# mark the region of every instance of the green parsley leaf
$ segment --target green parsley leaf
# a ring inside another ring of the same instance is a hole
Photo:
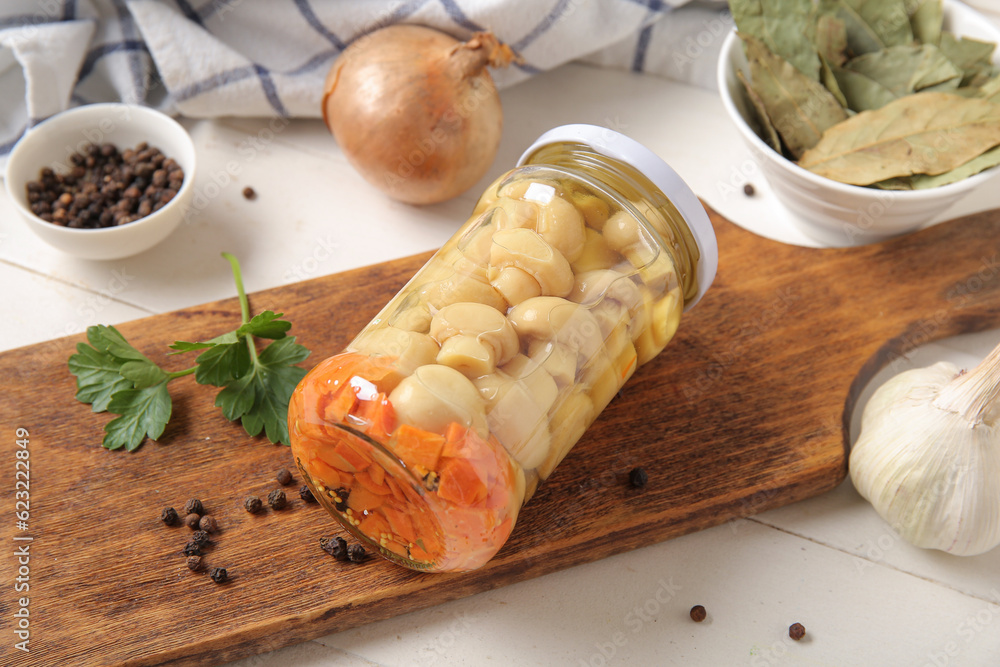
[[[294,336],[280,339],[266,347],[245,374],[226,386],[216,397],[215,405],[221,408],[225,417],[231,420],[239,419],[249,436],[257,436],[263,429],[270,442],[290,444],[287,427],[287,417],[288,403],[295,388],[306,373],[305,369],[292,365],[304,360],[311,353],[305,347],[297,344]]]
[[[67,364],[77,380],[77,400],[90,404],[95,412],[108,411],[118,415],[105,426],[104,446],[109,449],[136,450],[147,437],[155,439],[161,436],[172,413],[172,404],[167,385],[173,379],[192,373],[199,384],[221,387],[215,403],[229,420],[240,420],[247,433],[256,436],[263,430],[272,442],[290,444],[286,422],[289,398],[306,370],[295,365],[308,357],[309,351],[286,335],[292,324],[281,318],[283,314],[267,310],[251,318],[238,263],[234,256],[222,253],[231,264],[240,302],[242,325],[235,330],[202,342],[174,341],[171,354],[201,351],[194,367],[168,373],[135,348],[113,326],[97,325],[87,328],[88,345],[81,342]],[[254,341],[255,337],[275,340],[258,355]]]
[[[281,313],[275,314],[273,311],[267,310],[255,316],[248,322],[240,327],[236,332],[237,336],[251,335],[263,338],[272,339],[279,339],[283,338],[291,327],[291,323],[285,320],[278,319],[284,315]]]
[[[104,412],[113,394],[118,391],[133,387],[132,382],[122,377],[119,373],[122,362],[106,352],[100,351],[82,342],[77,344],[77,353],[71,356],[68,363],[71,373],[77,377],[77,400],[91,404],[93,412]]]
[[[241,340],[239,342],[222,345],[217,345],[207,350],[197,357],[197,369],[195,376],[197,383],[223,387],[236,378],[245,374],[251,366],[251,358],[245,341]]]
[[[113,450],[123,447],[128,451],[134,451],[147,436],[154,440],[161,436],[172,412],[172,403],[167,387],[167,383],[164,381],[159,384],[139,389],[127,389],[116,392],[112,397],[108,407],[108,411],[120,415],[105,426],[104,448]]]

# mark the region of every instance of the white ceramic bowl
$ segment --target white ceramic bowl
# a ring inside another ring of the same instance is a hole
[[[931,189],[915,191],[890,191],[844,184],[817,175],[784,158],[759,138],[747,120],[754,118],[747,106],[736,71],[741,69],[748,78],[749,71],[740,41],[734,29],[724,41],[717,69],[717,80],[724,107],[746,143],[779,201],[794,214],[794,219],[805,233],[821,242],[839,245],[869,243],[918,229],[930,222],[965,195],[999,175],[1000,167],[996,167],[955,183]],[[955,34],[1000,43],[1000,32],[982,15],[957,2],[946,0],[944,4],[944,27]],[[995,62],[1000,63],[1000,48],[994,55]]]
[[[123,258],[148,250],[169,236],[181,222],[194,193],[195,152],[193,143],[187,131],[171,117],[147,107],[114,103],[77,107],[53,116],[30,130],[18,142],[9,155],[5,175],[6,190],[28,227],[49,245],[67,253],[84,259],[103,260]],[[43,220],[31,212],[25,188],[29,181],[37,180],[43,166],[58,170],[60,165],[68,165],[70,155],[90,143],[113,143],[122,151],[144,142],[161,150],[166,157],[174,159],[184,170],[184,181],[179,191],[167,205],[143,218],[120,226],[97,229],[77,229],[60,226]]]

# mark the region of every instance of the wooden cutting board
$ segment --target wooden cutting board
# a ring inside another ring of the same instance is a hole
[[[0,610],[3,665],[195,665],[216,664],[513,583],[787,504],[834,488],[846,475],[845,431],[856,396],[879,368],[920,344],[943,337],[1000,326],[1000,284],[997,248],[1000,237],[1000,210],[944,224],[891,242],[861,248],[821,250],[787,246],[752,235],[713,214],[721,251],[718,279],[702,302],[686,315],[676,338],[661,356],[640,369],[524,510],[510,542],[486,568],[462,575],[420,575],[374,557],[361,565],[339,563],[320,550],[317,539],[340,531],[321,508],[301,502],[293,485],[288,509],[251,516],[241,506],[247,494],[267,496],[278,468],[293,468],[289,449],[249,437],[212,407],[214,392],[186,377],[171,384],[175,415],[161,440],[132,453],[105,451],[99,446],[108,417],[74,401],[74,380],[65,367],[79,335],[0,354],[0,445],[4,548]],[[426,260],[422,255],[252,294],[250,308],[283,310],[315,363],[340,350]],[[162,354],[171,341],[205,339],[236,327],[239,303],[231,299],[124,324],[119,328],[137,347],[172,370],[187,362]],[[205,559],[210,566],[226,566],[233,580],[223,586],[186,569],[182,550],[190,530],[166,527],[158,519],[163,506],[179,507],[198,496],[222,527]],[[30,451],[30,517],[27,531],[15,529],[16,454]],[[11,648],[20,597],[28,597],[30,654]],[[19,566],[14,549],[29,546],[27,591],[14,592]],[[650,483],[642,490],[628,488],[626,474],[635,465],[647,469]],[[17,428],[28,431],[28,449],[17,447]]]

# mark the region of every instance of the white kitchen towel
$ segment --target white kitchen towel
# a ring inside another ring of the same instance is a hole
[[[592,63],[660,74],[714,88],[712,71],[723,36],[732,24],[724,1],[715,0],[4,0],[0,5],[0,164],[26,129],[63,109],[82,104],[113,101],[154,106],[170,113],[193,117],[248,116],[319,117],[323,80],[338,54],[357,38],[391,23],[413,23],[436,27],[461,39],[488,28],[523,57],[523,63],[493,73],[499,86],[505,86],[573,60],[585,58]]]

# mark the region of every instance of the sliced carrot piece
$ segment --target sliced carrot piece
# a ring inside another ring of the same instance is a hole
[[[353,473],[367,468],[371,464],[370,460],[345,442],[341,441],[335,446],[334,453],[340,457],[347,466],[340,469]],[[336,467],[341,467],[332,463],[332,461],[327,461]]]
[[[378,495],[389,495],[392,493],[390,487],[385,484],[377,484],[374,480],[371,472],[377,470],[382,470],[380,466],[376,465],[371,465],[366,470],[355,473],[354,478],[358,483],[369,491]],[[384,478],[384,470],[383,472],[383,480]]]
[[[406,503],[407,499],[401,487],[400,483],[391,477],[386,477],[385,480],[386,485],[390,488],[393,498],[402,503]]]
[[[377,440],[384,441],[392,433],[396,426],[395,410],[385,394],[380,393],[374,399],[361,401],[359,400],[353,414],[357,417],[367,422],[366,433]]]
[[[356,512],[370,511],[379,507],[384,503],[384,496],[373,493],[362,486],[356,485],[350,491],[347,502],[348,506]]]
[[[347,385],[332,394],[328,402],[324,408],[323,416],[326,421],[332,423],[337,423],[343,421],[346,416],[351,412],[357,401],[356,393],[353,387]]]
[[[306,464],[310,474],[313,478],[321,482],[329,489],[335,489],[341,487],[343,483],[340,473],[337,469],[331,466],[321,459],[313,456]]]
[[[381,544],[382,547],[404,558],[407,558],[407,552],[406,545],[400,543],[393,540],[387,540],[385,543]]]
[[[377,542],[385,535],[391,534],[391,528],[387,520],[379,513],[370,513],[361,520],[357,528]]]
[[[483,478],[473,462],[458,457],[445,460],[439,471],[440,479],[437,493],[442,498],[460,505],[468,506],[483,501],[487,496],[487,489]]]
[[[381,511],[387,519],[392,529],[392,532],[399,536],[405,543],[409,543],[413,542],[417,539],[417,535],[410,517],[405,513],[394,509],[388,506],[382,506]]]
[[[387,489],[386,493],[391,493],[391,491],[385,483],[386,472],[380,465],[372,465],[367,471],[375,485],[381,486],[385,485]]]
[[[436,470],[446,439],[441,435],[420,429],[407,424],[401,424],[396,431],[394,453],[405,463],[410,467],[421,466],[429,470]]]

